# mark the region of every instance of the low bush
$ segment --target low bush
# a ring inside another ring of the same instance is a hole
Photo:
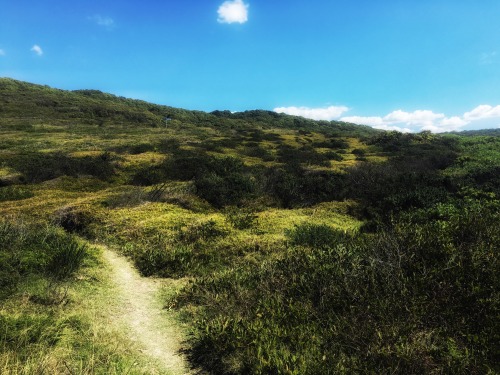
[[[51,251],[50,258],[46,267],[47,273],[58,280],[67,278],[82,266],[85,259],[88,255],[88,246],[80,243],[70,237],[63,237],[51,242],[50,244]]]
[[[148,247],[143,251],[135,251],[134,262],[144,276],[151,276],[153,275],[163,277],[182,277],[188,274],[192,274],[196,267],[193,263],[195,257],[193,245],[179,243],[171,244],[166,243],[162,246],[152,246]]]
[[[0,187],[0,202],[7,201],[11,201],[27,199],[33,197],[34,193],[27,188],[13,185],[15,186]]]
[[[194,330],[191,340],[190,357],[194,363],[203,365],[210,373],[297,374],[317,374],[386,373],[411,374],[434,373],[467,374],[497,373],[500,369],[497,359],[498,323],[498,289],[500,272],[497,245],[500,241],[497,225],[499,218],[498,210],[471,201],[467,209],[449,210],[437,220],[422,220],[426,213],[394,221],[391,226],[375,234],[350,236],[342,236],[322,226],[300,226],[288,233],[293,242],[286,251],[277,253],[263,262],[242,264],[199,279],[179,296],[177,302],[180,306],[197,305],[203,308],[189,311]]]
[[[146,194],[142,188],[138,187],[127,187],[127,188],[122,190],[122,191],[109,196],[102,202],[103,206],[110,208],[132,207],[140,204],[144,202],[146,198]]]
[[[256,223],[258,217],[253,210],[246,208],[241,208],[232,206],[227,208],[224,212],[227,221],[236,229],[242,230],[252,228]]]
[[[292,229],[285,232],[286,236],[292,246],[308,246],[313,248],[322,249],[335,246],[339,243],[343,243],[347,235],[343,232],[324,224],[302,223],[304,224],[297,225]]]
[[[95,216],[93,211],[90,207],[84,206],[73,206],[69,205],[61,208],[56,211],[54,215],[53,220],[55,224],[61,226],[65,230],[70,233],[75,233],[83,235],[89,234],[89,226],[92,224],[97,222],[98,220]]]
[[[317,152],[313,147],[307,145],[300,148],[296,148],[285,145],[281,145],[278,151],[278,161],[282,163],[291,165],[302,164],[308,165],[329,166],[329,160],[328,156],[322,153]]]
[[[89,175],[96,177],[103,180],[109,180],[115,173],[115,167],[114,162],[116,157],[106,151],[96,156],[73,157],[61,152],[47,154],[39,152],[29,152],[31,153],[20,154],[9,160],[9,166],[21,173],[25,182],[32,183],[37,183],[53,179],[64,175],[68,176]]]
[[[32,275],[49,278],[58,281],[68,278],[83,265],[84,261],[89,255],[89,248],[73,236],[66,233],[56,226],[43,226],[32,224],[17,223],[11,221],[1,220],[0,225],[0,259],[2,263],[0,270],[0,297],[5,298],[15,293],[21,281]]]
[[[244,199],[249,197],[255,190],[255,185],[254,180],[247,171],[242,161],[236,158],[230,157],[224,157],[222,158],[211,158],[204,169],[197,174],[194,181],[196,189],[196,194],[218,208],[230,205],[237,205]]]
[[[35,315],[29,314],[12,315],[0,312],[0,341],[3,349],[15,351],[28,355],[29,347],[35,345],[42,345],[53,346],[58,342],[62,334],[61,329],[54,317],[50,314],[39,314]]]
[[[209,241],[224,235],[228,232],[225,229],[220,227],[214,219],[210,219],[208,220],[195,223],[185,226],[179,227],[175,236],[176,240],[186,243],[193,243],[199,241]]]

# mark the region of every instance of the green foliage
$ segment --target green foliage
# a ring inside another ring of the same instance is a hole
[[[160,233],[155,234],[134,243],[125,244],[125,250],[133,259],[141,273],[146,276],[177,277],[200,274],[221,266],[221,259],[229,255],[220,253],[215,246],[217,240],[224,238],[228,233],[227,229],[213,219],[198,221],[184,225],[179,225],[173,228],[173,233],[167,236]]]
[[[282,163],[293,165],[304,164],[308,165],[329,166],[329,154],[319,153],[313,148],[307,145],[300,148],[296,148],[285,145],[282,145],[278,152],[278,160]]]
[[[187,226],[181,227],[177,229],[177,233],[176,237],[179,241],[187,243],[193,243],[201,240],[208,241],[218,237],[223,236],[226,232],[224,229],[220,228],[215,220],[210,219],[210,220],[194,223]]]
[[[298,246],[307,246],[318,249],[325,249],[330,247],[334,247],[337,243],[341,243],[346,238],[346,234],[327,225],[320,225],[312,223],[302,223],[304,224],[297,225],[292,229],[285,232],[286,235],[291,245]]]
[[[218,208],[226,206],[239,204],[244,198],[248,197],[254,192],[255,188],[253,179],[246,173],[244,165],[240,160],[230,157],[223,158],[213,158],[208,161],[205,169],[201,170],[194,180],[196,191],[199,196]]]
[[[191,273],[195,266],[195,257],[193,245],[176,243],[171,245],[157,246],[147,247],[143,252],[133,251],[136,255],[134,259],[137,266],[144,276],[158,275],[165,277],[179,277],[183,275]]]
[[[0,298],[6,298],[16,291],[20,282],[31,275],[35,275],[61,280],[66,279],[81,267],[84,261],[89,255],[89,250],[87,246],[82,244],[74,237],[53,226],[39,226],[31,224],[21,224],[3,219],[0,223],[0,258],[2,265],[0,272]]]
[[[264,172],[263,181],[263,190],[268,194],[278,200],[283,207],[290,208],[300,206],[310,206],[317,203],[339,199],[343,197],[345,188],[345,177],[343,174],[327,171],[309,171],[298,166],[295,167],[289,166],[284,168],[269,168]]]
[[[85,235],[89,233],[89,227],[92,224],[97,224],[99,221],[94,214],[90,208],[86,206],[65,206],[56,211],[53,219],[54,223],[60,226],[65,230],[70,233],[75,233]]]
[[[226,219],[235,229],[243,230],[252,228],[256,224],[258,217],[254,211],[250,209],[246,208],[241,208],[233,206],[231,207],[227,207],[225,211]]]
[[[53,346],[58,342],[61,336],[62,327],[58,324],[52,315],[48,314],[29,315],[31,314],[12,315],[0,312],[0,342],[3,350],[12,350],[21,352],[27,357],[31,348],[36,345],[44,345]]]
[[[51,250],[50,259],[46,267],[47,273],[57,279],[64,279],[70,276],[81,267],[85,259],[88,255],[88,246],[79,243],[73,239],[69,238],[64,238],[63,240],[59,239],[50,244]]]
[[[96,156],[87,156],[78,158],[69,156],[63,153],[59,152],[48,154],[44,154],[36,152],[30,152],[18,155],[9,161],[10,166],[21,173],[25,182],[34,183],[46,181],[61,176],[67,176],[90,175],[105,180],[111,178],[116,171],[113,164],[114,158],[111,154],[106,152]]]
[[[5,187],[0,187],[0,202],[4,201],[8,201],[21,200],[30,198],[34,196],[34,193],[28,189],[23,187],[17,186],[9,186]]]
[[[399,142],[405,141],[405,148],[399,149],[397,156],[385,163],[376,164],[368,163],[359,164],[349,169],[345,181],[346,189],[344,193],[345,197],[361,200],[363,209],[362,215],[374,221],[388,222],[393,215],[401,211],[429,207],[439,202],[444,202],[452,198],[457,186],[444,176],[442,171],[453,164],[458,153],[448,146],[454,144],[445,139],[433,139],[429,141],[423,140],[415,135],[402,135],[390,133],[390,136],[379,136],[376,141],[384,147],[385,143],[389,140],[394,141],[393,137]]]
[[[478,203],[472,211],[459,211],[445,221],[421,223],[403,220],[375,235],[340,236],[320,226],[303,226],[292,231],[299,244],[312,247],[292,247],[275,258],[260,264],[243,265],[199,280],[179,298],[179,304],[192,302],[205,307],[195,315],[191,359],[202,364],[211,372],[218,373],[386,373],[397,364],[397,373],[485,373],[499,370],[495,355],[498,301],[495,297],[498,284],[499,264],[495,249],[500,240],[496,226],[499,214]]]
[[[0,134],[0,202],[4,215],[22,212],[38,222],[50,219],[58,227],[3,219],[0,224],[0,298],[8,302],[27,295],[28,304],[49,311],[63,308],[69,281],[88,256],[90,250],[70,233],[94,237],[129,254],[144,275],[193,279],[177,300],[192,329],[189,353],[193,363],[212,373],[300,374],[357,373],[435,373],[472,374],[500,372],[495,350],[498,339],[498,234],[500,146],[498,137],[416,134],[380,131],[339,122],[317,121],[266,111],[204,113],[167,107],[118,97],[93,90],[70,92],[0,78],[2,102]],[[66,326],[48,314],[0,312],[0,346],[17,352],[22,360],[34,346],[53,346]],[[349,214],[365,220],[362,233],[348,234],[339,228],[354,220]],[[94,345],[87,355],[94,358]]]
[[[336,138],[330,138],[323,142],[314,142],[314,147],[320,148],[341,149],[345,149],[349,148],[349,143],[342,139]]]

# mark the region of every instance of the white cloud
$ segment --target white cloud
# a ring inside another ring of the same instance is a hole
[[[242,24],[248,21],[248,11],[249,5],[244,3],[243,0],[233,0],[231,1],[225,1],[218,9],[218,22],[231,24],[232,23],[238,23]]]
[[[408,112],[401,110],[396,110],[383,117],[373,117],[354,116],[342,117],[341,121],[349,122],[367,125],[383,130],[394,130],[404,132],[408,132],[415,131],[415,127],[422,128],[432,126],[436,123],[437,120],[445,120],[446,118],[444,114],[437,114],[428,110],[417,110],[413,112]]]
[[[409,132],[417,132],[427,130],[437,133],[462,130],[467,126],[468,129],[477,129],[492,128],[496,127],[500,118],[500,105],[494,106],[484,104],[478,106],[469,112],[465,112],[462,116],[447,116],[442,113],[436,113],[430,110],[416,110],[412,112],[408,112],[400,109],[389,113],[384,116],[345,116],[341,117],[343,113],[349,111],[349,108],[345,106],[332,106],[324,108],[292,107],[281,107],[273,109],[275,112],[304,117],[316,120],[325,120],[329,121],[337,119],[341,121],[358,124],[367,125],[377,129],[390,131]]]
[[[403,133],[412,133],[413,131],[413,130],[409,128],[405,128],[397,126],[381,125],[377,126],[373,126],[373,128],[381,130],[390,131],[397,131]]]
[[[104,27],[108,29],[111,29],[115,27],[115,22],[111,17],[99,15],[95,15],[91,17],[89,17],[90,20],[94,22],[98,25]]]
[[[355,116],[346,116],[348,117],[343,117],[339,120],[346,122],[357,124],[367,125],[377,129],[389,131],[398,131],[404,133],[408,133],[413,131],[409,127],[403,127],[392,125],[384,121],[384,118],[375,116],[371,117]]]
[[[44,52],[43,52],[42,48],[38,45],[35,44],[31,49],[31,51],[35,53],[36,55],[41,56],[42,56]]]
[[[417,126],[426,126],[433,125],[436,120],[445,118],[445,114],[437,114],[431,111],[427,110],[417,110],[413,112],[406,112],[401,110],[397,110],[389,114],[384,117],[384,123],[391,124],[399,123],[403,123],[410,126],[412,125]]]
[[[412,132],[416,131],[429,130],[433,132],[442,132],[459,130],[470,122],[457,116],[451,117],[447,117],[441,113],[435,113],[429,110],[417,110],[413,112],[408,112],[401,110],[396,110],[383,117],[371,117],[353,116],[340,118],[343,121],[372,126],[377,129],[386,130],[394,130],[402,132]]]
[[[296,116],[300,116],[311,119],[316,120],[323,120],[330,121],[338,118],[345,112],[349,110],[349,108],[344,106],[331,106],[324,108],[319,108],[297,107],[292,106],[290,107],[278,107],[273,110],[278,113],[283,113]]]
[[[496,118],[500,118],[500,104],[494,107],[489,105],[479,105],[471,111],[464,114],[464,119],[467,121],[475,121],[485,119]]]
[[[5,56],[6,54],[4,50],[2,49],[0,49],[0,56]]]
[[[419,130],[428,130],[435,133],[451,131],[459,131],[465,126],[470,123],[469,122],[457,116],[452,116],[454,117],[444,118],[436,124],[427,124]]]

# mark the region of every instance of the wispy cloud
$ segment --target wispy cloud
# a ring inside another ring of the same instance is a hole
[[[5,56],[6,54],[6,52],[2,49],[0,49],[0,56]]]
[[[228,23],[226,24],[238,23],[242,24],[248,22],[248,11],[249,5],[243,2],[243,0],[233,0],[229,1],[225,1],[218,9],[218,22],[221,23]]]
[[[349,108],[344,106],[332,106],[321,108],[297,107],[292,106],[290,107],[278,107],[273,110],[278,113],[283,113],[296,116],[300,116],[311,119],[318,120],[323,120],[330,121],[338,118],[345,112],[349,110]]]
[[[114,19],[108,16],[103,16],[98,14],[93,16],[89,17],[89,20],[93,21],[95,23],[99,26],[107,28],[109,30],[113,29],[116,25]]]
[[[494,63],[496,59],[497,53],[496,51],[492,51],[494,52],[482,53],[479,60],[479,64],[482,65],[489,65]]]
[[[35,44],[31,49],[31,51],[35,53],[38,56],[42,56],[44,52],[43,51],[42,49],[39,45]]]

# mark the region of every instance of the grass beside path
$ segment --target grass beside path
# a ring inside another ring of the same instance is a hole
[[[186,374],[187,368],[178,353],[182,340],[182,328],[173,313],[162,308],[161,299],[166,293],[175,293],[170,288],[178,289],[180,281],[141,278],[128,261],[105,248],[94,246],[83,267],[65,282],[53,283],[46,279],[26,280],[24,285],[20,285],[18,292],[3,301],[0,306],[0,371],[1,375],[42,374],[116,374]]]

